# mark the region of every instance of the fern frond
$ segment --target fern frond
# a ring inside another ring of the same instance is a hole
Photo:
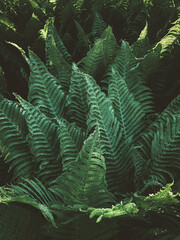
[[[97,40],[94,45],[92,49],[87,53],[87,56],[80,61],[80,68],[86,73],[90,75],[96,79],[104,74],[105,72],[106,67],[112,62],[116,54],[117,48],[118,46],[115,39],[114,35],[113,35],[111,27],[108,27],[105,31],[101,38],[102,39]]]
[[[95,41],[100,38],[107,27],[107,25],[104,21],[100,13],[96,11],[94,14],[94,22],[92,30],[92,34],[94,41]]]
[[[151,155],[152,157],[153,163],[152,168],[151,170],[153,175],[157,176],[162,183],[163,183],[167,182],[165,180],[167,176],[171,178],[171,180],[174,180],[174,178],[179,170],[180,166],[179,159],[179,155],[180,149],[179,145],[180,137],[180,119],[177,115],[177,117],[173,117],[171,121],[168,117],[167,119],[166,126],[164,126],[161,122],[157,132],[154,136],[152,143]]]
[[[51,33],[53,37],[57,48],[62,55],[66,62],[71,65],[72,63],[72,58],[70,54],[68,52],[65,46],[58,33],[57,32],[57,31],[53,24],[50,24],[49,27]]]
[[[16,193],[18,193],[18,195],[25,195],[32,199],[34,199],[39,203],[48,207],[48,205],[52,202],[57,201],[57,199],[39,180],[40,179],[34,178],[33,180],[27,179],[23,179],[23,181],[16,185],[11,185],[11,189]]]
[[[113,69],[112,70],[112,75],[109,84],[108,92],[108,96],[111,100],[114,108],[116,117],[120,120],[121,126],[123,130],[123,138],[128,139],[126,138],[132,137],[135,139],[140,133],[144,131],[145,127],[147,127],[147,125],[144,118],[145,114],[141,108],[141,107],[140,103],[135,100],[133,94],[131,93],[130,92],[126,83],[119,73]]]
[[[44,114],[37,108],[33,106],[33,105],[26,101],[16,94],[14,94],[15,96],[18,100],[25,111],[25,115],[27,115],[30,113],[32,113],[33,114],[35,118],[37,123],[41,129],[41,130],[50,144],[52,149],[53,149],[53,152],[58,156],[60,149],[58,135],[58,125],[53,120],[49,118]]]
[[[144,28],[140,34],[138,39],[137,40],[131,47],[135,56],[138,58],[142,58],[143,57],[147,54],[150,49],[151,46],[150,45],[148,37],[148,24],[146,21],[146,24]]]
[[[89,49],[90,51],[90,46],[91,44],[88,36],[85,32],[80,24],[75,20],[75,23],[78,34],[78,43],[76,47],[76,53],[78,50],[78,54],[81,54],[82,57]]]
[[[44,216],[47,219],[55,226],[56,226],[53,215],[52,214],[50,210],[47,206],[40,203],[33,198],[31,198],[27,196],[24,194],[19,193],[13,190],[13,188],[5,188],[1,187],[0,190],[0,202],[2,207],[2,204],[6,204],[16,202],[26,204],[35,208],[41,211],[41,212]]]
[[[130,46],[124,41],[123,41],[121,46],[112,65],[113,68],[118,71],[121,77],[122,78],[123,78],[127,85],[130,91],[134,96],[135,100],[139,102],[141,105],[143,111],[147,114],[151,114],[154,112],[154,108],[152,100],[152,95],[150,90],[143,82],[143,80],[141,72],[137,60],[131,50]]]
[[[43,118],[43,114],[38,113],[35,108],[30,111],[26,111],[26,121],[28,126],[29,132],[29,142],[32,154],[33,154],[34,158],[35,176],[41,180],[41,181],[47,185],[49,185],[53,179],[54,179],[60,174],[62,170],[61,168],[61,164],[58,160],[57,154],[57,150],[56,148],[54,152],[52,147],[47,136],[44,134],[52,134],[49,138],[53,138],[52,132],[48,130],[54,130],[51,126],[52,122],[51,121],[47,121],[46,118]]]
[[[54,76],[53,76],[49,73],[44,65],[41,61],[33,52],[29,51],[29,64],[31,68],[31,72],[29,84],[29,93],[28,98],[31,103],[35,106],[39,107],[40,110],[48,116],[52,117],[50,118],[57,117],[55,118],[62,117],[64,114],[64,110],[66,102],[66,96],[64,92],[61,88],[61,87],[57,85],[57,81]]]
[[[157,43],[150,53],[148,53],[140,63],[140,64],[143,74],[146,78],[148,77],[154,72],[158,69],[159,65],[160,62],[163,57],[167,57],[171,52],[175,44],[179,43],[180,39],[180,20],[177,20],[174,24],[170,29],[168,33]]]
[[[79,204],[84,204],[90,206],[97,206],[108,205],[114,202],[112,195],[107,191],[107,186],[105,178],[105,171],[106,167],[105,164],[105,160],[100,149],[99,136],[99,132],[97,128],[96,128],[95,132],[89,136],[87,140],[85,141],[81,151],[78,156],[76,161],[72,162],[67,169],[61,176],[56,179],[56,184],[51,189],[54,193],[58,195],[64,202],[64,204],[68,205]]]
[[[14,174],[13,178],[16,179],[23,176],[30,176],[32,173],[34,167],[33,166],[33,157],[30,151],[30,149],[27,141],[25,140],[26,130],[25,131],[23,130],[27,128],[24,125],[24,113],[22,109],[20,108],[18,104],[8,101],[2,98],[1,97],[0,108],[1,121],[0,130],[0,140],[1,150],[3,154],[5,157],[5,162],[10,163],[10,170],[14,168]]]
[[[101,148],[106,160],[107,171],[106,172],[106,177],[108,184],[109,190],[114,192],[115,191],[119,191],[121,192],[127,190],[128,182],[129,182],[129,178],[128,174],[131,169],[131,161],[130,157],[131,151],[131,139],[129,138],[122,143],[122,132],[120,123],[114,115],[114,110],[111,101],[106,97],[104,93],[102,93],[99,87],[96,83],[94,79],[87,75],[86,78],[88,89],[87,88],[88,95],[87,100],[88,98],[89,110],[88,117],[87,121],[88,131],[90,131],[99,123]]]
[[[77,157],[78,153],[78,147],[77,147],[71,134],[69,131],[68,126],[67,127],[68,123],[64,120],[62,118],[59,122],[60,129],[59,134],[60,143],[61,147],[61,152],[60,152],[62,159],[63,171],[67,170],[69,165],[71,164],[71,162],[75,161]]]
[[[69,121],[76,123],[77,125],[78,126],[84,129],[86,129],[87,128],[86,123],[86,118],[88,110],[87,100],[86,82],[85,78],[86,78],[85,74],[80,71],[75,64],[74,64],[72,68],[71,85],[70,83],[69,96],[67,106],[67,118],[71,120]]]
[[[57,83],[60,84],[60,85],[65,93],[68,93],[69,89],[71,74],[71,68],[69,64],[65,61],[62,55],[58,50],[57,48],[53,43],[53,39],[51,39],[51,44],[47,49],[47,53],[49,57],[51,60],[53,68],[52,72],[55,73],[52,75],[55,75],[57,80]]]

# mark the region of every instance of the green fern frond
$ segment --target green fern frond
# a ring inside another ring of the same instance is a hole
[[[29,142],[32,154],[33,154],[34,158],[35,176],[41,180],[41,181],[47,185],[49,185],[53,179],[54,179],[60,174],[62,170],[61,168],[61,164],[58,160],[57,155],[57,148],[54,152],[53,149],[54,150],[49,141],[48,137],[46,136],[44,132],[49,135],[50,133],[51,135],[49,138],[53,138],[52,132],[48,130],[54,130],[51,126],[52,122],[50,121],[45,121],[45,118],[43,118],[43,114],[38,113],[35,108],[35,110],[27,111],[26,114],[26,121],[28,126],[29,134]]]
[[[22,109],[15,103],[6,100],[2,98],[1,97],[0,108],[1,121],[0,132],[0,140],[1,150],[3,154],[5,157],[5,161],[6,163],[10,163],[10,170],[12,169],[14,170],[14,174],[13,179],[17,179],[23,176],[27,177],[31,175],[34,167],[33,166],[33,157],[30,151],[30,149],[27,140],[25,139],[26,131],[26,125],[24,128],[24,119],[23,115],[24,113]]]
[[[145,76],[146,79],[148,77],[159,68],[159,64],[162,58],[169,56],[175,44],[179,43],[180,39],[180,20],[177,20],[174,24],[169,30],[169,31],[155,46],[144,58],[140,63],[141,68],[144,76]]]
[[[62,117],[64,114],[64,110],[66,102],[66,96],[64,92],[61,87],[57,85],[57,79],[49,73],[44,65],[41,61],[33,52],[29,51],[29,64],[31,68],[31,72],[29,84],[29,92],[28,99],[34,106],[38,106],[41,111],[52,118],[55,117]]]
[[[57,32],[57,31],[53,24],[49,24],[49,28],[51,33],[53,37],[57,48],[62,55],[64,59],[67,63],[71,65],[72,63],[72,58],[71,56],[68,52],[65,46],[58,33]]]
[[[25,195],[32,199],[34,199],[39,203],[48,207],[51,202],[57,201],[57,199],[42,183],[36,178],[32,179],[34,180],[27,179],[23,179],[23,181],[18,184],[14,185],[15,184],[11,185],[11,189],[16,193],[18,193],[18,195]]]
[[[180,147],[179,149],[180,133],[180,119],[177,115],[177,117],[172,117],[172,120],[168,118],[167,119],[165,127],[161,122],[159,128],[153,139],[152,144],[151,154],[153,162],[152,168],[151,170],[153,175],[157,176],[162,183],[163,183],[167,182],[165,181],[166,177],[170,177],[173,181],[180,167],[179,159],[179,155]]]
[[[99,123],[101,148],[106,160],[107,171],[106,172],[106,178],[108,183],[108,187],[110,191],[120,191],[120,192],[124,191],[127,186],[129,181],[129,177],[128,175],[131,169],[131,161],[130,157],[131,151],[131,139],[129,138],[122,142],[122,131],[120,123],[114,115],[114,110],[111,102],[100,89],[100,87],[96,84],[95,80],[91,77],[87,75],[86,79],[88,88],[87,91],[88,95],[87,99],[88,99],[89,110],[88,117],[87,121],[88,131],[90,131]]]
[[[66,205],[83,204],[91,206],[97,206],[108,205],[114,202],[112,195],[107,191],[107,184],[105,178],[105,171],[106,167],[105,164],[105,160],[100,149],[99,134],[98,128],[96,128],[95,132],[89,136],[87,140],[85,141],[83,146],[78,156],[76,161],[71,162],[68,167],[66,171],[61,176],[56,179],[55,185],[50,189],[61,198]]]
[[[51,64],[49,64],[49,68],[53,75],[55,75],[57,82],[61,86],[65,93],[68,93],[69,89],[71,74],[71,67],[64,59],[62,55],[58,50],[54,43],[52,37],[50,46],[46,47],[47,51],[47,54],[51,60]]]
[[[72,67],[72,73],[70,85],[68,102],[67,107],[67,118],[70,119],[71,122],[75,122],[77,125],[78,126],[84,129],[88,128],[87,127],[86,124],[88,108],[87,101],[86,79],[86,75],[79,70],[75,64]]]
[[[64,120],[62,118],[59,122],[60,129],[59,134],[60,143],[61,147],[61,151],[60,154],[62,158],[63,172],[68,169],[68,168],[71,163],[72,162],[76,160],[78,153],[79,152],[75,142],[74,141],[73,137],[69,131],[68,126],[67,127],[68,123]]]
[[[44,216],[47,219],[55,226],[56,226],[53,215],[52,214],[50,210],[47,206],[40,203],[33,198],[31,198],[27,196],[24,194],[19,193],[13,190],[15,189],[11,188],[2,188],[1,186],[0,191],[0,202],[2,207],[2,204],[7,204],[15,202],[26,204],[35,208],[41,211],[41,212]]]
[[[90,40],[88,34],[86,34],[81,25],[75,20],[75,23],[78,34],[78,42],[76,47],[75,52],[79,52],[77,53],[82,55],[80,56],[84,56],[84,53],[85,55],[87,51],[90,50],[90,46],[91,46]]]
[[[144,131],[145,127],[147,127],[147,125],[144,118],[145,114],[141,108],[141,107],[140,103],[135,100],[133,94],[131,93],[130,92],[126,83],[119,73],[113,69],[112,70],[112,76],[109,83],[108,93],[108,97],[111,99],[115,112],[116,117],[120,120],[121,126],[123,130],[123,138],[128,139],[126,138],[132,137],[135,139],[140,133]]]
[[[129,44],[124,41],[123,41],[121,46],[118,52],[112,65],[113,68],[118,71],[121,77],[122,78],[123,78],[127,85],[130,91],[134,96],[135,100],[139,102],[141,105],[142,109],[146,114],[150,114],[154,113],[154,108],[152,100],[152,94],[149,88],[145,85],[143,81],[143,77],[140,70],[138,62],[131,50]]]
[[[94,22],[92,30],[92,34],[94,41],[95,41],[100,38],[107,27],[107,25],[104,21],[100,13],[99,12],[95,12],[94,15]]]
[[[115,39],[114,35],[113,35],[111,27],[108,27],[105,31],[101,38],[102,39],[97,40],[94,45],[92,49],[88,52],[86,57],[81,60],[79,64],[81,69],[86,73],[90,75],[96,79],[104,74],[105,72],[106,67],[111,63],[112,63],[114,57],[115,57],[118,46]]]
[[[151,47],[149,42],[148,35],[148,24],[146,21],[146,25],[140,34],[138,39],[137,40],[131,47],[135,56],[138,58],[142,58],[143,57],[147,54]]]

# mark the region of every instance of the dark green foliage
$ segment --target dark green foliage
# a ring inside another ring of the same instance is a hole
[[[178,239],[180,232],[179,186],[180,124],[180,97],[178,90],[179,82],[174,65],[168,68],[163,64],[175,62],[179,56],[179,20],[177,19],[178,9],[175,1],[120,1],[67,1],[59,0],[49,5],[42,1],[31,0],[26,2],[31,5],[31,20],[45,24],[41,32],[45,45],[45,63],[34,53],[32,44],[26,55],[27,46],[23,45],[25,52],[15,44],[7,44],[12,50],[20,51],[30,70],[28,102],[15,93],[16,101],[11,101],[0,95],[0,150],[1,154],[0,165],[0,240],[16,239],[24,239],[79,240],[83,239],[114,240],[121,236],[128,240],[151,239],[155,240]],[[14,21],[20,19],[16,15],[21,8],[19,0],[8,11]],[[161,29],[152,26],[158,22],[151,17],[156,15],[159,8],[163,23]],[[123,25],[118,34],[117,27],[112,20],[114,12]],[[6,20],[6,24],[11,30],[10,35],[21,26]],[[158,108],[158,99],[164,100],[168,96],[170,101],[164,104],[162,108]],[[6,86],[2,77],[2,94],[6,95]],[[30,37],[30,24],[26,18],[28,26],[25,35]],[[172,72],[173,81],[171,85],[165,74],[169,76]],[[55,10],[55,21],[51,17],[46,21],[47,15],[52,16]],[[167,94],[163,91],[170,86]]]

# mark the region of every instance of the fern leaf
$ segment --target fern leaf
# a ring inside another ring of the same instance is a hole
[[[115,39],[114,35],[113,35],[111,27],[108,27],[105,31],[101,38],[97,41],[95,43],[92,49],[88,52],[86,57],[81,60],[79,64],[80,64],[82,70],[86,73],[92,76],[96,79],[101,76],[104,75],[106,67],[112,62],[116,54],[117,48],[118,46]]]
[[[64,45],[64,44],[57,32],[55,26],[54,28],[53,24],[50,24],[49,26],[50,30],[55,42],[57,48],[62,55],[66,62],[71,65],[72,63],[72,58],[70,54],[68,52],[65,46]]]
[[[161,180],[163,184],[165,179],[164,173],[166,174],[173,180],[176,174],[180,167],[179,160],[179,154],[180,150],[179,146],[180,136],[180,118],[178,117],[174,117],[171,121],[168,117],[167,119],[166,126],[164,126],[161,122],[159,128],[153,139],[152,144],[151,155],[153,160],[152,171],[153,174],[157,175],[157,178],[160,178],[160,182]]]
[[[180,33],[180,20],[177,20],[174,24],[170,29],[168,33],[157,43],[150,53],[148,53],[140,63],[140,64],[143,74],[146,78],[148,77],[154,72],[158,69],[159,65],[161,59],[166,56],[166,57],[170,54],[172,49],[175,44],[179,42],[180,38],[179,39]]]
[[[52,148],[54,153],[58,156],[60,151],[60,148],[58,136],[58,125],[44,114],[37,108],[35,107],[31,104],[20,97],[19,95],[15,94],[14,94],[15,96],[18,100],[25,111],[25,114],[32,113],[34,116],[38,125],[40,126],[41,130],[46,137]]]
[[[38,106],[42,112],[49,116],[53,118],[54,117],[58,118],[63,116],[66,102],[66,96],[61,87],[57,85],[57,81],[54,76],[53,76],[49,73],[44,65],[40,60],[33,52],[29,51],[29,55],[30,57],[29,62],[31,68],[31,72],[29,86],[29,93],[28,98],[31,103],[35,106]]]
[[[25,195],[32,199],[36,200],[39,203],[48,207],[50,203],[56,201],[57,199],[37,178],[32,179],[34,180],[27,179],[23,179],[23,181],[16,185],[11,185],[11,189],[16,193],[19,195]]]
[[[83,51],[83,54],[85,51],[85,53],[90,49],[90,45],[91,45],[88,35],[85,32],[80,24],[75,20],[75,23],[78,34],[78,45],[76,47],[77,50],[76,51],[78,50],[78,54],[81,51]]]
[[[133,95],[129,90],[126,83],[119,73],[113,70],[112,71],[112,77],[109,83],[108,94],[108,96],[111,100],[114,108],[116,117],[120,120],[122,129],[123,129],[123,138],[127,139],[128,138],[132,136],[135,138],[145,129],[146,125],[146,123],[144,119],[145,115],[142,109],[141,110],[141,105],[135,100]]]
[[[20,202],[18,203],[28,204],[28,205],[33,207],[41,211],[41,212],[44,216],[45,217],[55,226],[56,226],[54,219],[54,218],[51,212],[46,205],[41,204],[36,201],[36,200],[26,196],[22,194],[22,195],[17,192],[16,192],[11,188],[7,188],[5,189],[1,188],[0,191],[0,195],[1,195],[0,199],[0,203],[6,204],[14,202]]]
[[[67,170],[69,165],[71,162],[76,160],[78,153],[78,149],[75,143],[73,138],[68,130],[67,124],[68,124],[65,120],[61,119],[59,122],[60,127],[60,131],[59,136],[61,147],[61,153],[62,159],[63,171]]]
[[[88,131],[92,130],[98,122],[100,131],[100,139],[102,151],[105,157],[107,169],[106,173],[106,177],[108,185],[110,191],[123,191],[127,190],[128,180],[128,174],[131,168],[131,162],[130,158],[131,150],[131,139],[129,138],[122,144],[122,132],[119,120],[114,116],[114,110],[112,106],[111,101],[106,97],[104,93],[102,93],[99,87],[91,77],[87,75],[86,79],[88,88],[88,98],[89,110],[88,117],[87,121]]]
[[[77,125],[78,126],[84,129],[86,129],[87,128],[86,123],[86,118],[88,110],[86,89],[86,85],[85,74],[80,71],[76,66],[74,63],[72,74],[70,87],[69,91],[69,95],[67,107],[67,118],[71,120],[69,121],[76,123]]]
[[[56,76],[57,82],[62,88],[65,93],[68,93],[69,89],[71,74],[71,68],[69,64],[65,61],[62,55],[58,50],[56,46],[53,43],[48,47],[47,52],[52,62],[52,64],[54,68],[53,70],[55,73],[54,75]]]
[[[66,172],[63,173],[60,177],[56,179],[56,185],[50,189],[56,194],[63,200],[65,204],[69,204],[71,205],[76,203],[83,204],[91,206],[106,205],[114,202],[112,195],[107,191],[107,186],[105,178],[105,160],[100,149],[99,140],[99,133],[97,128],[94,133],[90,135],[83,145],[82,149],[79,154],[76,161],[71,163],[68,168]]]
[[[92,31],[92,35],[94,39],[94,41],[95,41],[100,38],[107,27],[107,26],[102,17],[100,13],[96,11],[94,14],[94,22]]]
[[[154,113],[154,108],[152,100],[152,95],[149,88],[148,87],[144,85],[141,72],[137,61],[134,55],[131,50],[130,46],[124,41],[123,41],[121,46],[112,65],[113,68],[118,71],[121,77],[123,78],[127,85],[130,91],[134,96],[135,100],[139,102],[141,105],[143,110],[146,114],[150,114]]]
[[[144,28],[140,34],[138,39],[137,40],[131,47],[135,56],[138,58],[142,58],[143,57],[147,54],[150,49],[150,46],[148,36],[148,24],[147,22]]]
[[[25,131],[24,130],[24,119],[23,114],[24,114],[22,110],[16,103],[13,103],[2,98],[0,104],[1,125],[0,126],[0,143],[2,152],[5,157],[5,162],[10,163],[10,170],[14,168],[14,174],[13,179],[17,179],[22,176],[30,176],[33,170],[33,157],[30,151],[30,149],[28,143],[25,139],[25,134],[21,132]]]
[[[53,129],[51,126],[51,121],[47,121],[43,118],[43,114],[38,113],[35,108],[30,111],[26,111],[26,121],[28,126],[29,132],[29,142],[31,150],[32,153],[34,157],[35,175],[38,178],[44,183],[47,185],[51,183],[52,179],[55,179],[61,172],[61,163],[58,161],[57,156],[57,150],[53,152],[53,148],[48,140],[48,139],[44,132],[48,134],[53,134],[49,130],[49,129]],[[50,135],[51,139],[54,136]]]

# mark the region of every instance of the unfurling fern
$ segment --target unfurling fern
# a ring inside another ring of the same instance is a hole
[[[58,35],[53,25],[49,24],[46,36],[47,58],[46,65],[29,49],[29,57],[25,57],[30,67],[30,72],[28,102],[16,94],[16,98],[19,102],[13,102],[1,96],[0,103],[0,149],[4,157],[5,164],[9,164],[13,176],[9,185],[0,188],[0,207],[1,222],[5,222],[9,228],[8,232],[2,223],[0,227],[0,239],[8,240],[13,232],[17,239],[41,239],[49,237],[53,240],[64,239],[108,239],[115,239],[127,229],[127,239],[139,239],[148,233],[152,239],[158,239],[162,236],[178,236],[180,233],[177,227],[175,234],[172,222],[178,227],[179,215],[178,196],[172,193],[171,185],[164,185],[178,179],[180,166],[179,159],[180,145],[179,147],[180,133],[179,96],[161,113],[153,120],[152,116],[156,116],[153,100],[152,92],[146,84],[142,71],[149,53],[149,45],[145,28],[136,43],[131,48],[125,40],[118,45],[113,34],[111,27],[107,27],[103,33],[99,35],[93,47],[83,59],[76,65]],[[20,208],[23,214],[18,216],[19,221],[16,225],[17,218],[11,219],[10,208],[16,216]],[[134,232],[134,227],[129,227],[128,220],[134,224],[141,223],[138,232]],[[38,230],[33,220],[36,213],[42,232]],[[160,186],[165,186],[163,190],[154,195],[143,196],[158,190]],[[32,216],[26,221],[22,221],[30,212],[31,208]],[[29,236],[21,229],[27,229],[30,223]],[[164,221],[164,225],[156,220],[156,217]],[[98,226],[94,221],[93,217],[97,218]],[[139,46],[144,46],[143,51],[139,50]],[[46,223],[40,212],[48,220]],[[162,42],[166,48],[167,43]]]

